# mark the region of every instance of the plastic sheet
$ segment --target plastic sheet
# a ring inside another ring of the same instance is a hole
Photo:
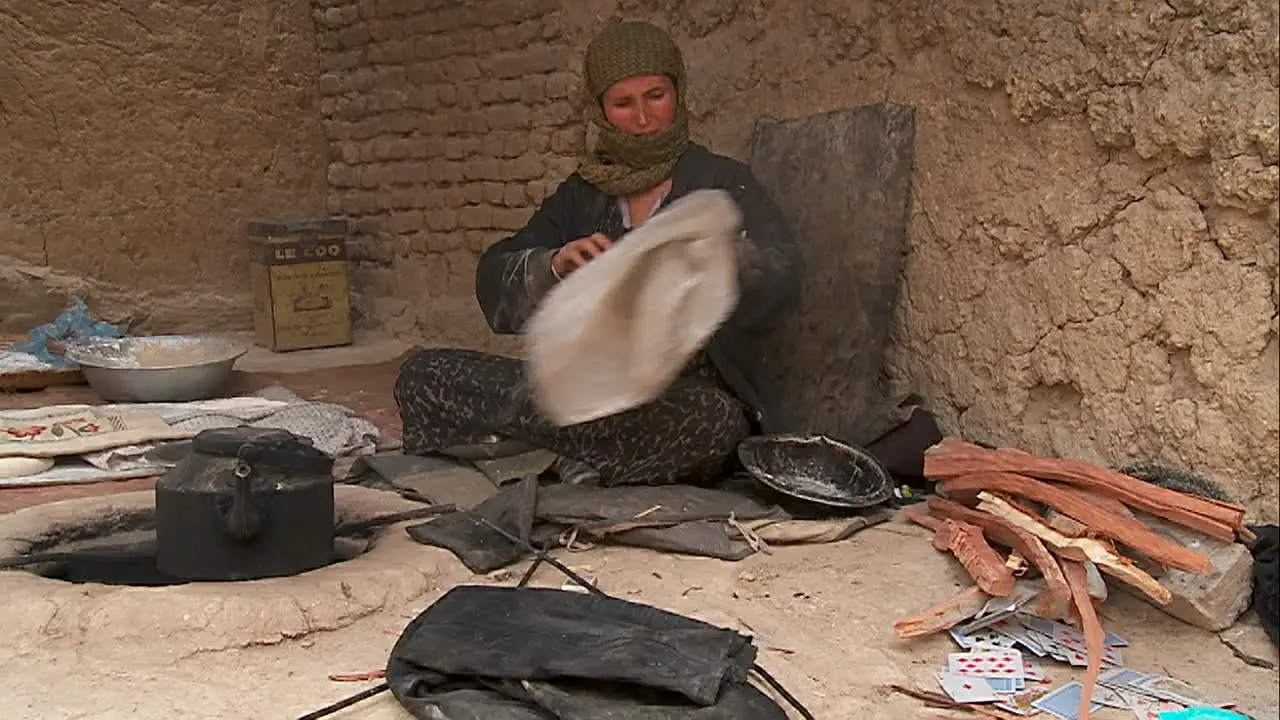
[[[122,338],[126,328],[99,320],[89,312],[87,305],[81,298],[75,298],[71,306],[58,315],[54,321],[38,327],[30,331],[25,339],[13,344],[9,349],[14,352],[30,354],[57,368],[73,368],[75,364],[49,348],[49,341],[63,342],[99,338]]]

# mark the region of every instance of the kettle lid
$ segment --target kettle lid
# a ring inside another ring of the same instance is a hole
[[[192,438],[191,452],[209,456],[240,459],[252,465],[260,464],[310,475],[328,475],[332,473],[333,459],[313,445],[311,439],[280,428],[263,428],[248,426],[205,429]]]

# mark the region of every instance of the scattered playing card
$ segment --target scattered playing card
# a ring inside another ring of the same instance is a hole
[[[1034,654],[1043,657],[1048,654],[1039,640],[1033,637],[1033,633],[1029,631],[1015,618],[1006,618],[992,625],[992,629],[999,632],[1008,637],[1012,638],[1018,643]]]
[[[1112,667],[1123,667],[1123,659],[1122,652],[1117,646],[1105,646],[1102,658],[1103,663]]]
[[[568,580],[562,584],[561,589],[563,591],[575,592],[583,594],[590,594],[590,589],[580,584],[573,580]],[[597,579],[591,576],[584,576],[583,579],[593,587],[597,586]]]
[[[1027,716],[1036,714],[1040,711],[1034,707],[1033,703],[1048,694],[1051,690],[1047,688],[1033,688],[1005,696],[992,707],[1003,709],[1018,715]]]
[[[969,636],[974,642],[975,647],[985,647],[990,648],[1005,649],[1014,647],[1017,643],[1015,639],[1001,632],[991,628],[987,628],[976,631]]]
[[[1002,677],[988,677],[984,678],[995,692],[1002,693],[1011,693],[1019,691],[1025,687],[1025,682],[1022,678]]]
[[[1165,676],[1149,675],[1133,683],[1134,688],[1154,697],[1187,706],[1200,705],[1218,707],[1231,707],[1234,703],[1222,703],[1210,698],[1198,688],[1181,681]]]
[[[1169,711],[1179,710],[1183,707],[1176,703],[1137,695],[1132,697],[1130,708],[1138,720],[1160,720],[1161,713]]]
[[[1133,687],[1137,687],[1136,683],[1151,676],[1144,673],[1125,668],[1120,668],[1109,670],[1102,673],[1099,678],[1099,683],[1112,686]]]
[[[1059,654],[1054,652],[1053,657],[1077,667],[1085,667],[1088,663],[1088,656],[1087,652],[1083,650],[1066,649]],[[1114,648],[1109,648],[1104,651],[1102,659],[1103,666],[1113,668],[1122,666],[1122,660],[1119,654],[1119,650]]]
[[[1061,645],[1070,648],[1083,650],[1086,646],[1086,640],[1083,633],[1075,628],[1059,623],[1054,623],[1052,636],[1055,641]]]
[[[1041,665],[1037,661],[1030,659],[1024,657],[1023,664],[1023,675],[1026,680],[1031,681],[1042,682],[1047,678]]]
[[[1005,650],[957,653],[951,653],[948,657],[948,671],[954,674],[967,676],[1023,678],[1024,674],[1022,654],[1017,650],[1007,649]]]
[[[1078,718],[1078,712],[1084,687],[1078,682],[1071,682],[1051,692],[1033,703],[1033,707],[1049,713],[1063,720],[1088,720],[1085,718]],[[1090,713],[1100,710],[1102,706],[1094,701],[1090,707]]]
[[[1127,647],[1129,644],[1127,640],[1111,632],[1107,632],[1104,641],[1107,646],[1114,647]]]
[[[998,614],[1005,615],[1016,612],[1025,605],[1039,595],[1041,589],[1019,583],[1008,597],[994,597],[989,600],[984,607],[975,617],[984,618]]]
[[[1130,697],[1117,690],[1099,684],[1095,689],[1092,698],[1094,702],[1104,706],[1123,710],[1131,708]]]
[[[946,671],[936,673],[936,677],[939,684],[949,697],[959,703],[981,703],[992,702],[1002,699],[1000,695],[993,690],[985,678],[960,676]]]
[[[957,628],[953,628],[947,631],[959,647],[966,650],[972,649],[976,643],[971,637],[961,632]]]
[[[987,616],[978,616],[974,619],[958,628],[961,633],[969,635],[979,630],[989,627],[995,623],[1015,615],[1017,609],[1006,609]]]

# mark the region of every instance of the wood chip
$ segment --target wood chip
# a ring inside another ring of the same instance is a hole
[[[977,614],[989,602],[990,596],[975,585],[962,591],[952,598],[917,615],[898,620],[894,624],[894,630],[901,639],[926,636],[947,630]]]
[[[978,586],[986,593],[994,597],[1006,597],[1012,593],[1015,583],[1015,578],[1011,569],[1005,565],[1001,556],[987,542],[980,527],[961,521],[935,518],[913,509],[906,509],[902,513],[912,521],[935,532],[933,543],[936,549],[951,552],[960,562]]]
[[[994,491],[1022,497],[1045,504],[1084,524],[1096,534],[1121,542],[1155,561],[1167,566],[1206,575],[1212,573],[1213,567],[1209,557],[1157,534],[1140,521],[1126,518],[1094,505],[1087,499],[1070,490],[1018,474],[1007,472],[979,472],[945,481],[941,487],[949,497],[954,493],[974,493],[982,491]]]
[[[1070,606],[1070,592],[1057,560],[1038,537],[1004,518],[969,508],[947,499],[934,496],[926,500],[930,512],[942,517],[967,522],[981,527],[985,535],[994,541],[1012,549],[1031,562],[1040,572],[1045,582],[1046,592],[1040,600],[1037,614],[1041,617],[1064,617]]]
[[[1106,468],[1078,461],[1046,458],[1011,449],[991,450],[953,438],[946,438],[925,453],[925,476],[934,479],[943,480],[984,471],[1004,471],[1067,484],[1116,499],[1129,506],[1134,507],[1225,541],[1233,541],[1237,535],[1245,536],[1249,532],[1243,527],[1245,507],[1170,490]]]
[[[328,676],[329,680],[336,682],[358,682],[375,680],[385,678],[385,670],[377,670],[362,673],[332,674]]]
[[[1100,570],[1137,588],[1160,604],[1166,605],[1173,601],[1172,593],[1152,577],[1140,569],[1130,560],[1120,555],[1103,541],[1092,538],[1068,538],[1036,518],[1026,514],[1015,508],[1006,499],[983,491],[979,496],[979,509],[1008,521],[1041,539],[1044,543],[1070,560],[1089,560],[1094,562]]]
[[[1082,718],[1089,717],[1094,695],[1101,669],[1102,657],[1105,650],[1105,632],[1091,600],[1086,568],[1082,564],[1067,560],[1063,565],[1063,570],[1071,590],[1080,626],[1085,637],[1087,654],[1087,668],[1082,691],[1081,703],[1076,716]]]

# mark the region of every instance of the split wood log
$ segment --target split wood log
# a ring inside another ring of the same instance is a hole
[[[961,622],[975,615],[984,608],[990,597],[975,585],[967,588],[952,598],[917,615],[901,619],[894,623],[894,629],[898,636],[903,639],[925,636],[948,630]]]
[[[1088,718],[1101,669],[1102,657],[1105,651],[1105,633],[1089,593],[1089,583],[1087,570],[1082,564],[1071,561],[1063,562],[1063,570],[1072,593],[1078,621],[1085,637],[1087,666],[1077,718]]]
[[[1037,518],[1023,513],[1012,506],[1007,500],[987,492],[982,492],[978,495],[979,509],[1008,521],[1039,538],[1061,556],[1069,560],[1090,560],[1102,571],[1137,588],[1161,605],[1167,605],[1173,601],[1172,593],[1155,579],[1140,569],[1130,560],[1122,556],[1103,541],[1093,538],[1069,538],[1050,527]]]
[[[1042,616],[1060,617],[1070,603],[1070,592],[1057,560],[1036,536],[1004,518],[969,508],[953,501],[935,496],[927,499],[927,506],[933,515],[976,525],[993,541],[1009,547],[1031,562],[1040,572],[1046,584],[1046,594],[1040,601]]]
[[[993,491],[1026,498],[1043,503],[1083,523],[1095,533],[1123,543],[1164,565],[1204,575],[1212,573],[1213,567],[1209,557],[1157,534],[1140,521],[1128,519],[1093,505],[1070,488],[1065,488],[1024,476],[1007,472],[979,472],[948,480],[941,485],[945,494]]]
[[[1137,519],[1136,516],[1130,508],[1118,499],[1094,490],[1076,487],[1074,491],[1082,496],[1088,498],[1097,505],[1118,515],[1131,519]]]
[[[1245,507],[1191,495],[1164,488],[1112,470],[1078,461],[1046,458],[1011,449],[991,450],[953,438],[946,438],[925,452],[925,476],[931,479],[944,480],[985,471],[1011,472],[1041,479],[1060,482],[1115,498],[1123,503],[1228,542],[1234,541],[1237,535],[1247,540],[1251,533],[1244,526]]]
[[[1006,597],[1012,593],[1016,581],[1011,568],[1006,566],[1000,555],[987,542],[980,528],[970,524],[949,519],[938,519],[912,509],[906,509],[903,514],[913,522],[934,532],[933,544],[936,549],[952,553],[979,587],[986,593],[994,597]]]

